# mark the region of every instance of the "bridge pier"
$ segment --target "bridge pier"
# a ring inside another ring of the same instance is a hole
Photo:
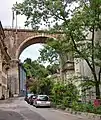
[[[9,82],[9,88],[11,96],[18,96],[19,94],[19,77],[18,64],[18,60],[11,60],[9,74],[8,72]]]

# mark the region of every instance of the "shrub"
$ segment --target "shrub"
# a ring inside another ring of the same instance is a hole
[[[101,114],[101,106],[97,107],[94,107],[94,113],[97,114]]]

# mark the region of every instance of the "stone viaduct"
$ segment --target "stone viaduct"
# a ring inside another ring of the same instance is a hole
[[[61,36],[62,33],[59,32],[55,33],[50,33],[47,31],[37,31],[25,29],[12,29],[4,28],[4,32],[6,37],[4,40],[5,43],[8,49],[8,52],[11,58],[10,67],[11,65],[9,72],[9,76],[10,82],[13,93],[14,94],[19,94],[19,73],[18,69],[19,57],[21,53],[24,49],[30,45],[38,43],[45,43],[45,42],[47,38],[51,38],[56,39]]]

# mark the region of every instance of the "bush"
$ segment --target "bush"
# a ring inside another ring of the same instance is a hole
[[[67,108],[65,106],[61,104],[62,105],[59,105],[55,106],[59,109],[65,110]]]
[[[83,104],[78,103],[75,101],[73,102],[72,103],[72,109],[76,111],[85,112],[99,114],[101,114],[101,106],[97,107],[96,107],[91,103],[81,103]]]
[[[53,106],[57,107],[55,108],[63,109],[63,110],[69,107],[70,108],[75,111],[86,112],[98,114],[101,114],[101,106],[99,107],[95,107],[91,102],[87,103],[78,102],[78,97],[79,99],[78,94],[78,92],[75,86],[69,84],[67,85],[62,84],[58,83],[56,84],[54,84],[52,89],[51,96],[51,100],[53,104]]]
[[[53,104],[58,105],[59,108],[64,109],[68,107],[71,107],[71,101],[75,100],[73,99],[78,100],[78,91],[75,85],[71,84],[65,84],[59,83],[55,83],[53,86],[52,93],[51,91],[52,96],[51,94],[51,102],[52,100]]]
[[[71,105],[71,106],[73,110],[78,111],[82,110],[82,105],[80,105],[77,101],[73,101]]]
[[[94,113],[97,114],[101,114],[101,106],[100,106],[96,108],[95,109]]]
[[[86,111],[92,113],[94,113],[95,109],[94,105],[91,103],[90,105],[89,102],[86,106]]]

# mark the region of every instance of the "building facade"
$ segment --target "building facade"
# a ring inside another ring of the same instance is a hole
[[[7,98],[9,97],[9,93],[8,78],[8,71],[10,67],[10,57],[7,51],[7,48],[4,42],[5,36],[2,26],[1,21],[0,24],[0,98],[1,100],[2,96],[6,96],[4,97]]]

